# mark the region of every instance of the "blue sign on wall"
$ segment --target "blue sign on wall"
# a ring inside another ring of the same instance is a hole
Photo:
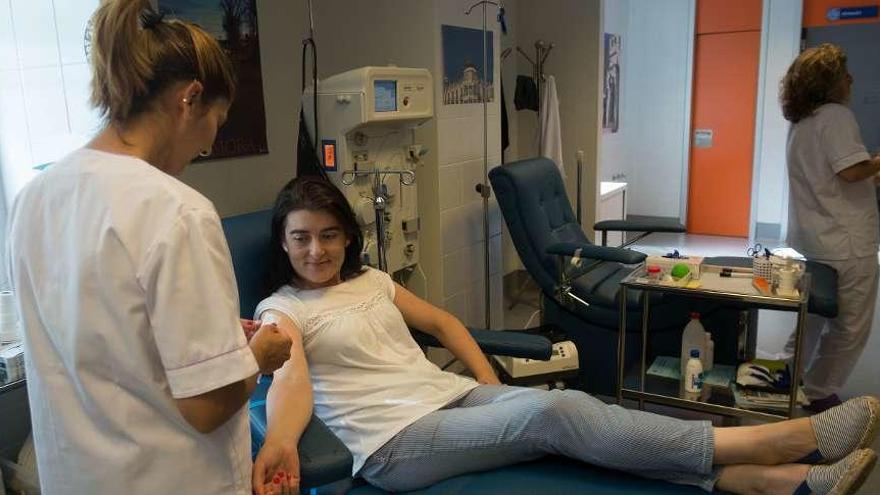
[[[874,5],[875,6],[851,7],[832,8],[828,10],[826,16],[829,21],[849,20],[867,18],[874,18],[878,17],[878,6]]]

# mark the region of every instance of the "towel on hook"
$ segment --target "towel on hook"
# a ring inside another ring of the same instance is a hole
[[[557,165],[564,180],[566,176],[564,167],[560,118],[559,113],[559,104],[554,76],[547,76],[544,86],[540,110],[540,155],[550,159]]]

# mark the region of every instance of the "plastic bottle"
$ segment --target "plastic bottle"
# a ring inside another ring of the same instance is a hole
[[[685,391],[689,394],[698,394],[702,392],[703,384],[703,368],[700,359],[700,352],[697,348],[690,351],[690,357],[687,362],[686,366],[685,379]]]
[[[707,346],[705,355],[701,359],[703,366],[705,372],[712,370],[714,366],[714,342],[711,337],[711,333],[706,333],[706,340],[707,338],[706,344]]]
[[[692,312],[690,316],[691,320],[684,328],[681,342],[680,367],[680,376],[685,377],[686,364],[690,356],[690,349],[696,349],[699,351],[701,356],[705,356],[707,343],[706,334],[705,330],[700,321],[700,314],[696,312]]]

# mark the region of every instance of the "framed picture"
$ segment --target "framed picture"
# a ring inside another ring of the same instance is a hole
[[[621,36],[616,34],[605,33],[604,36],[605,47],[604,52],[604,73],[603,96],[603,130],[612,133],[617,133],[619,126],[619,110],[620,88],[621,77],[620,70]]]
[[[487,103],[494,101],[493,32],[488,30],[485,37],[487,60],[487,66],[484,72],[483,61],[483,30],[447,25],[442,25],[443,72],[443,104],[447,105],[477,103],[482,103],[484,93]],[[485,83],[482,81],[485,73]]]
[[[215,37],[232,60],[238,81],[236,97],[229,111],[226,124],[220,129],[211,154],[207,159],[227,158],[268,153],[265,112],[260,55],[256,0],[158,0],[157,4],[159,11],[171,17],[183,19],[197,24]]]

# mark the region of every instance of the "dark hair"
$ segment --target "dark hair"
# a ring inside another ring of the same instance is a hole
[[[296,178],[287,183],[278,194],[273,210],[270,241],[269,268],[267,283],[267,294],[271,294],[283,286],[289,284],[296,285],[298,277],[291,264],[288,256],[281,246],[285,235],[285,226],[288,213],[301,210],[318,211],[329,213],[341,223],[345,235],[349,243],[345,250],[345,256],[341,269],[341,280],[348,280],[362,273],[361,253],[363,248],[363,236],[352,208],[340,190],[327,180],[311,176]]]
[[[839,100],[838,89],[841,82],[847,75],[847,58],[841,47],[826,43],[803,51],[790,66],[780,84],[780,100],[784,117],[792,123],[796,123],[812,114],[819,107],[827,103],[843,103]]]
[[[236,81],[231,62],[217,41],[194,23],[173,19],[167,20],[155,11],[148,0],[104,0],[91,18],[91,43],[90,55],[92,68],[91,103],[107,121],[123,123],[148,109],[157,96],[174,83],[197,80],[204,86],[202,101],[208,105],[220,97],[232,102],[236,89]]]

